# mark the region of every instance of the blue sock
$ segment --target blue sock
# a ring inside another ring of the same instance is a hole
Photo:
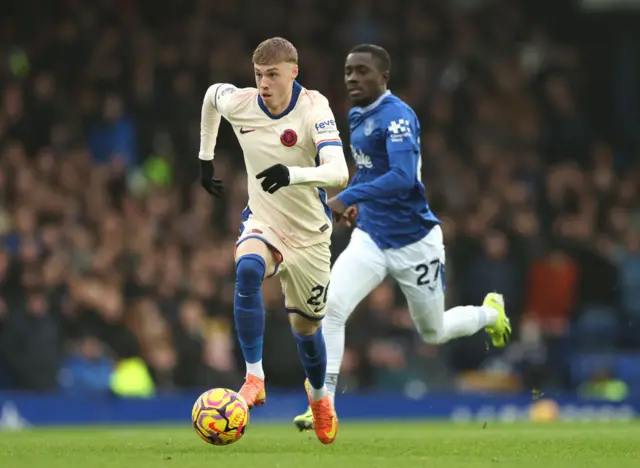
[[[325,381],[327,362],[326,348],[323,334],[321,329],[318,329],[313,335],[309,336],[301,335],[293,331],[297,344],[299,355],[311,387],[315,389],[321,389],[325,386]]]
[[[263,338],[265,327],[265,316],[261,291],[261,287],[266,269],[265,260],[257,254],[248,254],[241,256],[236,265],[236,280],[234,300],[234,316],[237,333],[245,361],[249,363],[256,363],[262,360],[263,346]]]

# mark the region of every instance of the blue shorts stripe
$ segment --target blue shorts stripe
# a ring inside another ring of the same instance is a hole
[[[241,244],[246,240],[254,238],[260,240],[265,243],[268,247],[277,252],[281,259],[283,258],[282,253],[276,247],[263,237],[256,235],[249,235],[238,240],[235,245],[237,248]],[[278,271],[281,262],[277,262],[274,269],[273,273],[267,276],[268,279],[276,275]]]
[[[312,321],[320,321],[324,318],[324,314],[321,316],[313,316],[306,314],[300,310],[296,308],[293,308],[285,306],[285,308],[286,312],[290,314],[293,313]]]

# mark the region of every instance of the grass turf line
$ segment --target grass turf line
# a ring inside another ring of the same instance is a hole
[[[423,423],[380,422],[342,423],[336,444],[324,446],[317,441],[313,432],[299,434],[292,426],[250,425],[243,439],[229,447],[213,447],[202,442],[189,426],[157,427],[133,426],[102,428],[41,428],[18,432],[0,432],[0,467],[5,468],[109,468],[208,467],[341,468],[388,468],[398,464],[404,468],[423,467],[446,468],[471,467],[564,468],[611,467],[622,468],[640,466],[640,424],[636,422],[528,424],[489,423],[485,429],[482,424]]]

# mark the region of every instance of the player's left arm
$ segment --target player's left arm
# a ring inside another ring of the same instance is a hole
[[[314,111],[310,114],[307,125],[317,153],[316,162],[316,167],[289,167],[290,185],[303,185],[319,187],[337,187],[344,188],[347,184],[349,177],[349,173],[339,132],[332,112],[326,99],[321,97],[324,102],[317,103],[314,107]]]
[[[390,169],[388,172],[370,182],[353,185],[336,196],[344,206],[351,206],[358,203],[380,198],[392,196],[411,190],[414,186],[418,177],[418,160],[420,156],[420,151],[417,132],[420,128],[412,128],[412,117],[407,111],[399,111],[386,120],[385,137]]]
[[[274,193],[281,188],[290,185],[300,185],[325,188],[326,187],[337,187],[344,188],[347,184],[349,177],[349,173],[341,141],[333,113],[330,108],[327,100],[319,94],[310,112],[305,118],[304,124],[315,146],[316,155],[315,162],[315,167],[286,166],[282,164],[273,165],[255,176],[261,180],[262,189],[270,193]]]

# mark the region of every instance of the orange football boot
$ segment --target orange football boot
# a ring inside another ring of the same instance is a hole
[[[248,374],[245,379],[245,382],[238,393],[243,397],[250,411],[255,406],[261,406],[265,404],[266,400],[265,384],[264,380],[252,374]]]
[[[333,443],[337,435],[338,429],[338,419],[333,405],[328,395],[317,401],[313,401],[311,397],[311,387],[307,378],[305,385],[311,410],[313,414],[313,426],[317,437],[322,444],[329,444]]]

